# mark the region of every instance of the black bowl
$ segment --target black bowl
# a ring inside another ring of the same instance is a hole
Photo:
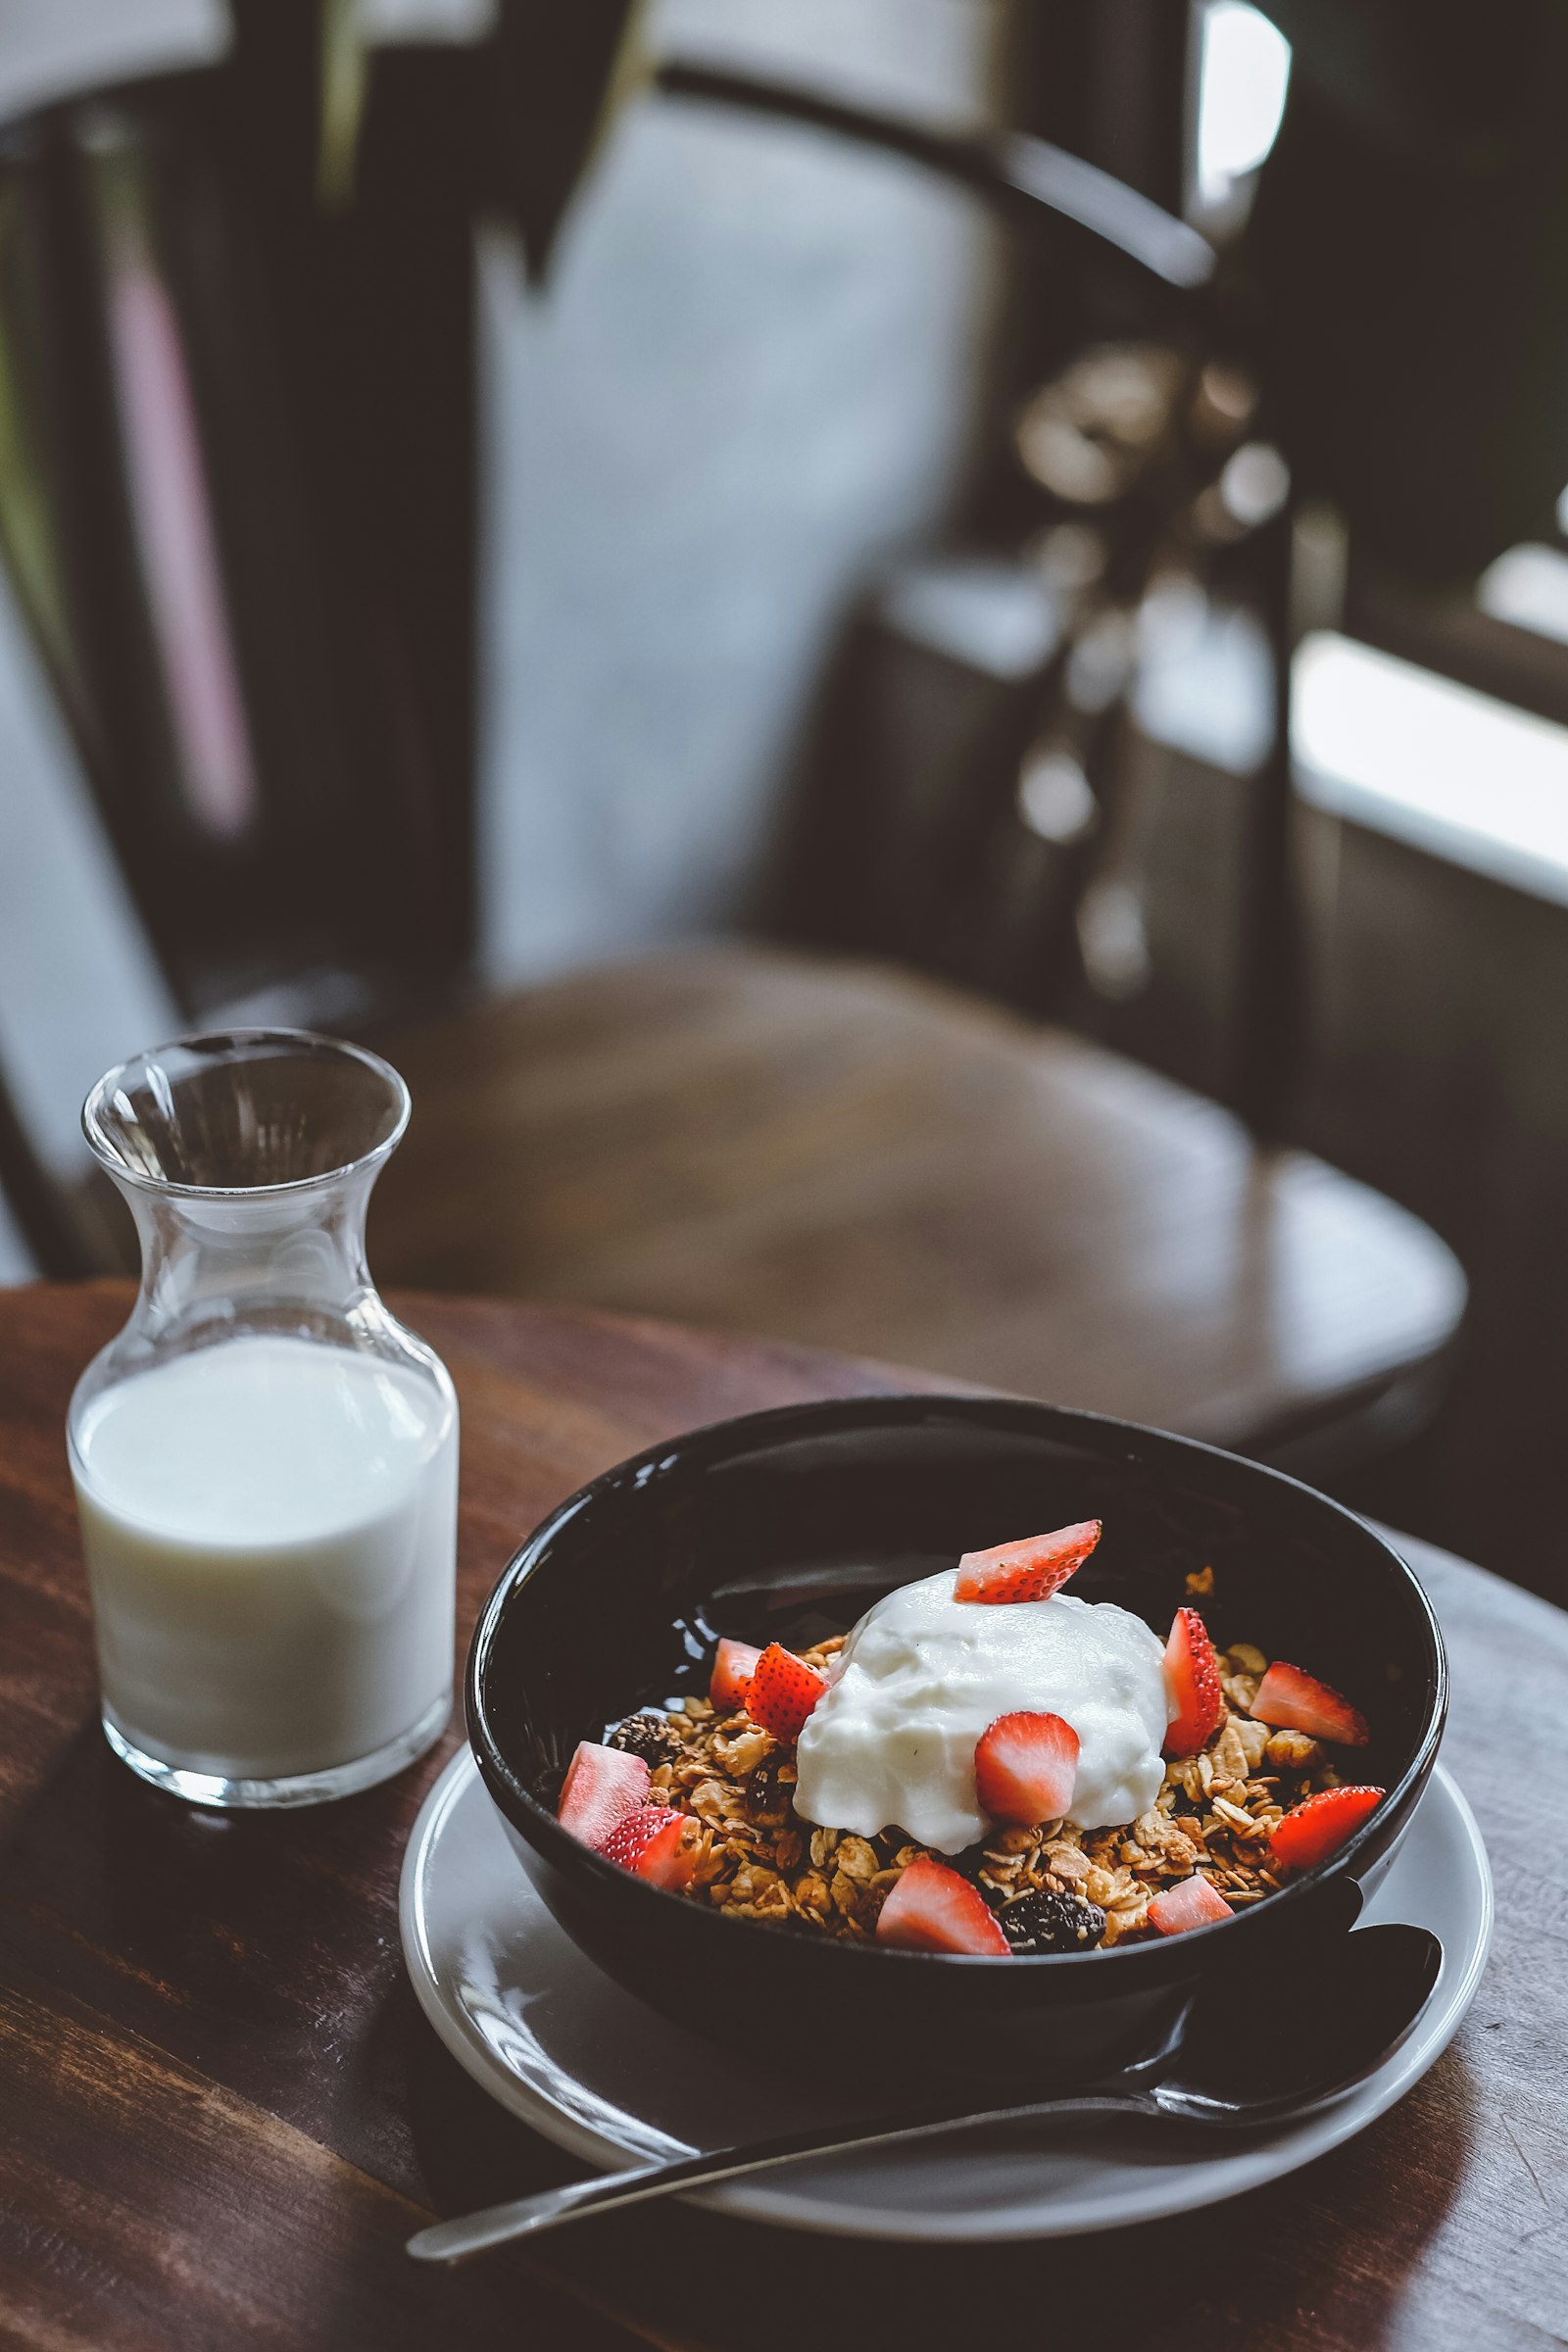
[[[1412,1571],[1371,1527],[1322,1495],[1259,1465],[1182,1439],[1106,1418],[1016,1400],[907,1396],[792,1406],[700,1429],[619,1464],[557,1508],[516,1552],[479,1618],[466,1670],[467,1722],[474,1755],[515,1850],[549,1907],[587,1955],[625,1987],[688,2026],[760,2053],[887,2076],[952,2073],[972,2081],[1082,2081],[1157,2044],[1212,1969],[1267,1967],[1273,1944],[1347,1927],[1401,1838],[1435,1761],[1446,1708],[1446,1667],[1435,1616]],[[559,1827],[553,1805],[569,1755],[638,1706],[704,1691],[717,1635],[801,1646],[849,1627],[876,1597],[973,1549],[1091,1516],[1104,1519],[1104,1538],[1072,1586],[1087,1600],[1117,1600],[1164,1634],[1193,1570],[1212,1564],[1217,1582],[1202,1613],[1218,1644],[1246,1640],[1345,1689],[1370,1719],[1372,1744],[1353,1756],[1353,1778],[1386,1787],[1386,1801],[1334,1858],[1230,1920],[1175,1937],[1074,1955],[994,1958],[924,1955],[744,1921],[651,1886],[586,1848]]]

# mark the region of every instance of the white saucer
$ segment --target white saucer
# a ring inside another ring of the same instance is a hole
[[[865,2110],[865,2101],[738,2058],[667,2022],[593,1968],[550,1915],[510,1846],[468,1751],[461,1750],[430,1791],[410,1838],[400,1886],[400,1926],[406,1962],[423,2011],[460,2063],[511,2112],[570,2153],[604,2169],[765,2136]],[[1234,2149],[1183,2143],[1135,2123],[1059,2126],[1048,2147],[992,2143],[837,2158],[703,2192],[700,2200],[733,2216],[817,2231],[891,2239],[972,2241],[1053,2236],[1118,2226],[1210,2204],[1290,2172],[1365,2128],[1412,2087],[1449,2042],[1475,1994],[1490,1941],[1493,1914],[1491,1875],[1470,1807],[1440,1765],[1400,1850],[1363,1919],[1413,1921],[1437,1932],[1446,1951],[1434,1996],[1416,2031],[1377,2075],[1324,2114]]]

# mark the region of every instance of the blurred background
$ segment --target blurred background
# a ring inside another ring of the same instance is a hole
[[[1563,1600],[1555,1448],[1568,1377],[1568,156],[1558,131],[1568,21],[1554,0],[1494,0],[1485,32],[1404,0],[0,0],[0,1280],[122,1271],[131,1246],[84,1164],[75,1114],[103,1067],[180,1029],[283,1021],[363,1036],[405,1068],[416,1116],[370,1219],[380,1280],[592,1302],[833,1347],[1177,1427],[1275,1461]]]

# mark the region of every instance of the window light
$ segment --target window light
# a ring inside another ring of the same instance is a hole
[[[1293,674],[1292,751],[1299,793],[1312,805],[1534,895],[1568,905],[1568,729],[1333,632],[1315,632],[1302,641]]]
[[[1477,600],[1482,610],[1494,617],[1549,638],[1568,643],[1568,555],[1546,545],[1525,544],[1509,549],[1490,565],[1478,585]]]
[[[1291,47],[1272,23],[1257,10],[1238,0],[1214,0],[1202,17],[1197,147],[1197,193],[1201,204],[1221,204],[1236,181],[1262,165],[1273,144],[1283,116],[1291,63]]]

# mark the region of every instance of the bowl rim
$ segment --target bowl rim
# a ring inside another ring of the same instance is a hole
[[[783,1437],[826,1432],[863,1416],[864,1426],[894,1426],[934,1413],[978,1423],[1067,1434],[1076,1427],[1123,1435],[1199,1460],[1216,1459],[1297,1494],[1355,1530],[1404,1582],[1430,1642],[1433,1685],[1427,1719],[1409,1764],[1366,1821],[1331,1855],[1291,1881],[1268,1900],[1176,1936],[1078,1953],[944,1954],[843,1938],[789,1936],[804,1966],[879,1963],[918,1968],[988,1970],[1004,1966],[1079,1972],[1119,1962],[1125,1990],[1135,1990],[1134,1967],[1147,1981],[1172,1973],[1183,1952],[1193,1954],[1226,1935],[1239,1961],[1238,1933],[1305,1924],[1304,1913],[1391,1819],[1406,1813],[1429,1775],[1444,1735],[1450,1694],[1446,1646],[1433,1604],[1416,1573],[1378,1525],[1284,1471],[1195,1439],[1116,1416],[1003,1394],[902,1391],[858,1396],[815,1399],[731,1416],[672,1434],[609,1467],[552,1507],[514,1551],[479,1612],[467,1653],[464,1682],[467,1741],[493,1803],[544,1860],[628,1897],[678,1903],[687,1920],[733,1938],[735,1929],[716,1909],[690,1903],[626,1872],[564,1831],[508,1762],[484,1703],[484,1669],[509,1601],[541,1564],[545,1545],[594,1502],[639,1485],[677,1448],[700,1447],[718,1457],[777,1431]],[[787,1932],[774,1927],[774,1949]]]

